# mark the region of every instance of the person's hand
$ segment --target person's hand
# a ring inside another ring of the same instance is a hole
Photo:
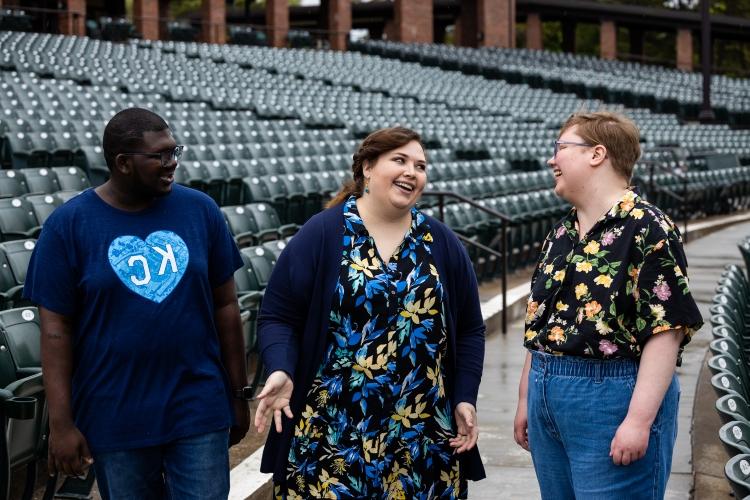
[[[628,465],[640,459],[645,455],[648,445],[651,425],[646,423],[640,423],[626,417],[622,423],[618,428],[614,437],[611,443],[610,457],[615,465]]]
[[[461,402],[456,407],[454,411],[454,415],[457,427],[457,436],[449,440],[449,444],[455,449],[455,453],[462,453],[471,449],[477,444],[479,430],[477,424],[476,409],[472,404],[465,402]]]
[[[273,417],[275,424],[276,431],[280,433],[282,429],[281,420],[281,411],[290,419],[294,416],[289,405],[293,389],[293,382],[287,373],[283,371],[277,370],[270,374],[267,379],[263,389],[257,398],[260,402],[256,411],[255,419],[254,423],[258,432],[260,433],[264,432],[269,416],[273,411]]]
[[[51,428],[50,432],[48,450],[48,467],[50,475],[54,475],[59,472],[69,476],[81,476],[85,475],[87,470],[94,462],[88,447],[86,440],[82,434],[73,424],[59,429]]]
[[[229,445],[230,447],[240,442],[244,438],[248,431],[250,426],[250,415],[248,402],[241,399],[233,399],[233,409],[236,423],[231,427]]]
[[[527,401],[519,399],[517,410],[514,421],[514,439],[517,444],[527,451],[530,451],[528,440],[528,414]]]

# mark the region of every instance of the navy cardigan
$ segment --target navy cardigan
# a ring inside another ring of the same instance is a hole
[[[258,336],[260,351],[268,373],[282,369],[292,377],[294,385],[290,406],[295,418],[299,418],[303,403],[323,359],[326,347],[329,315],[335,287],[338,281],[343,247],[343,204],[339,204],[312,217],[289,242],[275,265],[265,293],[258,321]],[[433,239],[432,252],[444,290],[448,349],[445,370],[446,393],[454,407],[462,401],[475,405],[483,367],[485,326],[482,317],[475,274],[465,248],[447,226],[433,218],[427,217]],[[279,435],[272,424],[262,458],[261,472],[273,472],[275,481],[284,481],[294,423],[282,414],[282,431]],[[477,449],[476,447],[461,456],[462,471],[467,479],[478,480],[486,477]]]

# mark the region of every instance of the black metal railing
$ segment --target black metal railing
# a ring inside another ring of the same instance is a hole
[[[684,243],[688,243],[688,223],[689,215],[687,206],[689,191],[689,187],[688,168],[687,163],[683,162],[673,147],[656,147],[648,149],[650,151],[670,153],[676,164],[680,166],[681,170],[677,170],[667,165],[662,160],[647,160],[641,159],[638,163],[647,165],[649,170],[647,185],[647,189],[650,194],[660,193],[675,200],[678,204],[680,217],[683,223],[683,230],[682,235]],[[660,172],[669,174],[677,177],[680,182],[682,194],[679,194],[667,187],[658,184],[655,180],[655,175],[658,168]]]
[[[462,242],[479,250],[494,256],[501,260],[501,287],[502,295],[501,330],[503,334],[507,333],[507,285],[508,263],[508,226],[513,223],[512,217],[494,210],[486,207],[474,200],[454,192],[444,191],[424,191],[423,197],[436,197],[438,200],[437,206],[440,220],[445,221],[445,198],[451,198],[470,205],[494,218],[500,220],[501,227],[499,236],[494,239],[490,246],[486,245],[460,234],[456,234]],[[499,242],[500,247],[499,251],[491,247]]]

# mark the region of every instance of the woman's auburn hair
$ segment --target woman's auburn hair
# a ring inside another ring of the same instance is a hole
[[[360,144],[353,156],[351,168],[352,169],[353,179],[346,181],[336,195],[326,205],[326,209],[344,202],[351,196],[361,197],[364,191],[365,180],[364,175],[364,166],[375,164],[381,155],[404,146],[415,140],[424,149],[420,135],[415,131],[404,127],[396,126],[377,130],[368,135]]]

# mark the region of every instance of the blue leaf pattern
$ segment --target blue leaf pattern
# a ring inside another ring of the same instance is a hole
[[[286,481],[276,484],[275,497],[285,499],[320,498],[354,498],[451,499],[466,495],[466,482],[448,440],[455,434],[451,405],[445,393],[443,375],[447,344],[443,307],[443,289],[430,250],[432,240],[429,225],[420,211],[412,209],[412,224],[403,241],[385,265],[358,212],[354,197],[346,202],[344,210],[344,231],[341,269],[329,319],[329,346],[295,426],[288,458]]]

